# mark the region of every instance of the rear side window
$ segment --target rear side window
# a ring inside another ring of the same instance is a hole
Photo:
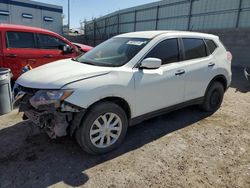
[[[166,40],[161,42],[156,46],[147,54],[146,58],[158,58],[162,60],[162,64],[166,64],[174,62],[178,62],[179,60],[179,52],[178,43],[177,39],[168,39]]]
[[[205,41],[207,45],[207,47],[211,55],[215,50],[216,50],[217,46],[213,40],[205,39]]]
[[[66,43],[60,39],[56,37],[44,34],[38,34],[38,45],[40,49],[59,49],[60,46],[66,45]]]
[[[201,39],[197,39],[185,38],[181,40],[183,40],[183,43],[185,51],[185,60],[187,60],[199,58],[205,57],[207,56],[206,47],[204,41]]]
[[[10,31],[5,35],[7,36],[6,41],[7,39],[7,47],[10,48],[35,48],[35,45],[34,34],[29,32],[14,32]]]

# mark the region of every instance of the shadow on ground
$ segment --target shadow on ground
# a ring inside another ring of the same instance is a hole
[[[99,156],[92,156],[82,151],[73,138],[67,137],[56,140],[50,140],[45,133],[37,133],[33,125],[29,122],[22,122],[0,131],[0,187],[47,187],[55,184],[59,182],[63,182],[71,186],[79,186],[88,181],[89,177],[84,172],[85,170],[104,162],[115,158],[138,148],[174,131],[184,128],[211,115],[200,111],[195,107],[191,107],[184,109],[146,121],[134,127],[130,127],[125,142],[116,150],[107,154]]]
[[[250,92],[250,84],[245,77],[244,72],[244,68],[240,67],[233,67],[232,70],[232,82],[230,87],[235,88],[236,90],[236,92],[240,92],[245,93]]]

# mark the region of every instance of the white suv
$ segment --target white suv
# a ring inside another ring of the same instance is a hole
[[[87,53],[75,59],[62,60],[39,67],[24,74],[17,80],[14,90],[14,96],[20,105],[19,110],[24,112],[26,117],[41,127],[45,128],[53,139],[68,134],[75,135],[78,143],[84,150],[92,154],[98,154],[107,152],[117,147],[124,139],[128,126],[133,125],[155,116],[190,105],[199,105],[206,111],[214,112],[219,108],[222,102],[224,93],[231,83],[231,64],[232,56],[224,47],[217,36],[199,33],[174,31],[148,31],[123,34],[112,38],[99,45]]]

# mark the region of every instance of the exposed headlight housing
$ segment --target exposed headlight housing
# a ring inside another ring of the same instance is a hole
[[[30,99],[30,103],[33,107],[37,109],[41,106],[45,106],[52,105],[56,107],[59,107],[61,102],[62,101],[69,97],[73,92],[73,90],[38,90],[35,95]]]

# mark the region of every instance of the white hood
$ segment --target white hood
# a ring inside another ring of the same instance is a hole
[[[63,59],[65,60],[61,60],[41,66],[25,73],[18,78],[17,83],[24,87],[39,89],[59,89],[68,84],[79,80],[87,79],[91,77],[99,76],[107,73],[110,72],[111,68],[105,67],[101,67],[84,64],[77,62],[73,61],[70,59]]]

